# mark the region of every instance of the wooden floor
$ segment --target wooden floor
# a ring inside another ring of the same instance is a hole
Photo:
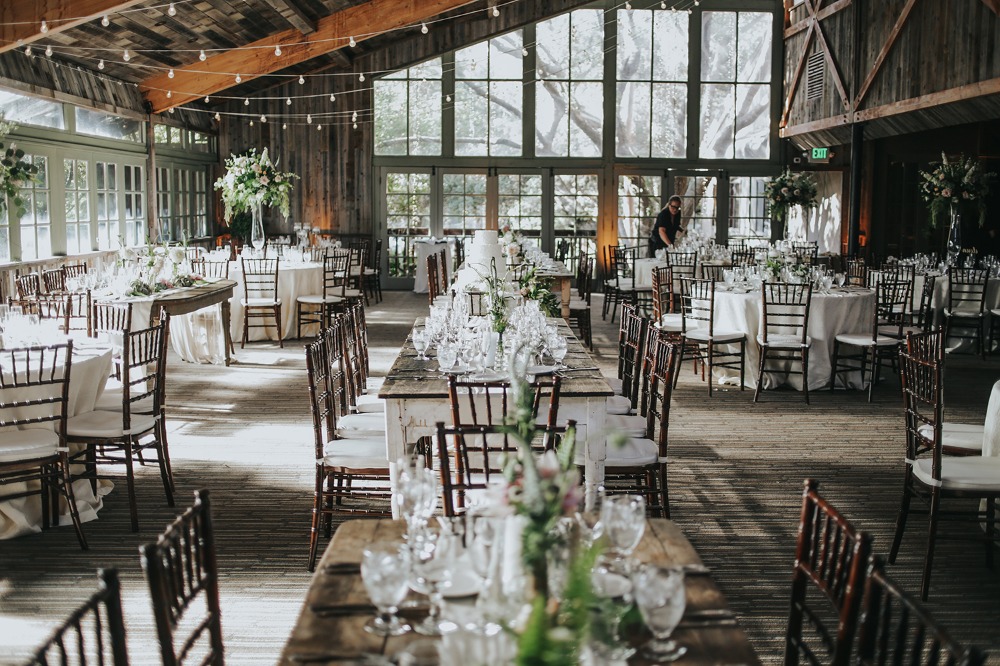
[[[802,482],[807,475],[821,480],[821,490],[860,528],[874,533],[876,550],[884,554],[889,548],[902,478],[903,432],[897,381],[893,377],[878,387],[873,405],[856,392],[816,392],[808,408],[797,392],[765,392],[764,403],[753,405],[751,392],[727,391],[708,398],[706,386],[686,366],[671,413],[669,474],[673,515],[716,575],[764,663],[779,664]],[[270,343],[256,343],[235,355],[240,362],[231,368],[191,365],[172,359],[168,374],[170,443],[180,505],[190,504],[193,489],[210,488],[214,499],[227,662],[231,664],[273,664],[294,621],[310,578],[305,568],[313,477],[312,447],[301,342],[289,342],[283,350]],[[121,487],[107,496],[98,520],[84,525],[92,549],[81,553],[69,527],[0,543],[0,664],[18,664],[49,629],[95,587],[94,570],[112,565],[121,571],[132,664],[157,664],[149,603],[138,559],[138,546],[153,539],[178,511],[166,506],[156,469],[139,470],[140,534],[129,532],[127,502]],[[991,661],[1000,665],[1000,574],[986,569],[981,548],[948,541],[939,548],[929,608],[958,638],[998,653]],[[957,421],[982,422],[990,386],[1000,375],[1000,360],[948,357],[946,418]],[[415,317],[426,309],[426,297],[395,291],[368,313],[374,375],[387,370]],[[904,541],[900,559],[889,571],[909,589],[916,592],[923,554],[925,522],[916,516]],[[613,377],[617,326],[600,323],[599,306],[595,339],[599,364]]]

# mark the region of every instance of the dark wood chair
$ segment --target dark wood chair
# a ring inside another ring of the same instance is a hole
[[[569,315],[566,322],[571,326],[575,326],[580,334],[580,338],[588,348],[593,348],[591,309],[593,266],[593,261],[591,257],[585,256],[579,260],[577,275],[578,298],[571,299],[569,305]]]
[[[135,489],[134,465],[137,460],[144,464],[150,462],[158,464],[168,506],[174,506],[172,472],[164,435],[163,406],[168,318],[164,317],[158,325],[145,329],[125,333],[121,367],[121,407],[114,412],[98,409],[68,418],[66,430],[68,442],[85,445],[71,461],[84,466],[84,471],[76,477],[89,479],[96,492],[96,481],[100,478],[115,478],[99,473],[98,464],[120,464],[125,465],[132,531],[139,530],[138,506]]]
[[[863,259],[849,259],[847,263],[845,280],[847,285],[852,286],[859,286],[863,287],[868,285],[868,267]]]
[[[72,302],[68,294],[63,293],[43,294],[37,295],[34,300],[34,305],[29,310],[43,320],[55,320],[58,324],[61,331],[65,333],[69,330]]]
[[[741,331],[717,329],[715,323],[715,281],[711,279],[701,279],[681,278],[681,297],[682,319],[681,343],[684,351],[683,360],[692,360],[707,365],[709,397],[713,395],[714,380],[713,368],[740,370],[740,391],[744,390],[746,352],[746,335]],[[738,349],[730,350],[734,345]]]
[[[1000,458],[980,456],[945,456],[943,444],[942,364],[935,359],[925,360],[901,352],[900,361],[906,435],[906,450],[903,494],[896,524],[895,534],[889,557],[889,563],[894,563],[901,544],[912,502],[916,500],[924,506],[929,516],[928,534],[921,588],[921,599],[926,600],[928,596],[936,542],[939,538],[959,538],[984,541],[987,565],[993,567],[993,550],[1000,538],[995,519],[996,502],[1000,495]],[[985,500],[983,508],[977,502],[974,510],[942,510],[941,501],[972,497]],[[964,531],[939,535],[939,524],[942,518],[951,518],[965,527]],[[985,525],[985,532],[979,527]]]
[[[203,255],[191,263],[193,272],[198,275],[208,278],[214,278],[229,279],[230,261],[213,261],[208,259]]]
[[[803,381],[803,391],[806,404],[809,404],[808,357],[812,340],[808,334],[808,324],[812,293],[812,285],[765,282],[762,286],[762,320],[761,331],[757,337],[760,357],[758,379],[753,402],[758,402],[765,380],[768,359],[783,363],[800,361],[801,371],[785,370],[789,374],[801,374]]]
[[[42,280],[44,291],[49,294],[61,293],[66,291],[65,272],[63,268],[44,270],[42,276]]]
[[[37,648],[27,665],[32,666],[46,666],[58,664],[72,664],[76,666],[128,666],[129,662],[126,642],[126,633],[122,610],[119,578],[116,569],[99,569],[98,574],[98,590],[94,593],[62,622],[44,644]]]
[[[985,361],[985,347],[984,334],[986,289],[989,273],[988,269],[969,269],[952,267],[948,274],[947,304],[943,312],[946,338],[955,338],[975,341],[981,358]]]
[[[373,437],[385,437],[386,429],[384,412],[352,413],[349,393],[356,390],[350,382],[357,382],[350,364],[355,362],[345,351],[345,338],[351,335],[346,313],[335,316],[330,327],[322,331],[320,337],[324,342],[326,350],[328,389],[332,392],[336,411],[337,427],[337,435],[344,438]]]
[[[61,266],[66,278],[72,278],[79,277],[88,273],[88,265],[85,263],[79,263],[75,264],[66,264]]]
[[[800,241],[791,243],[792,252],[800,256],[804,263],[808,263],[815,266],[818,262],[818,241]]]
[[[730,269],[726,266],[718,264],[703,264],[701,268],[702,276],[703,279],[711,280],[713,282],[722,282],[724,279],[724,271]]]
[[[943,329],[939,328],[920,333],[908,333],[905,338],[906,352],[913,357],[923,361],[930,362],[936,361],[940,363],[944,362],[945,341]]]
[[[436,299],[440,294],[440,279],[439,260],[440,254],[435,251],[427,255],[426,260],[428,287],[428,295],[429,303],[432,307]]]
[[[72,360],[72,342],[60,345],[0,349],[0,363],[5,369],[20,368],[20,372],[0,372],[0,502],[38,495],[40,499],[43,530],[58,522],[60,496],[65,500],[82,549],[87,549],[73,490],[65,436]],[[31,396],[31,409],[25,410],[26,396]],[[1,489],[13,484],[14,488],[6,493]]]
[[[629,305],[623,305],[619,338],[619,350],[618,377],[621,381],[620,395],[628,400],[628,404],[620,400],[621,408],[614,404],[609,404],[609,413],[631,413],[637,407],[639,398],[640,374],[644,345],[649,326],[649,320],[641,316],[635,306]]]
[[[370,261],[363,271],[364,287],[367,294],[378,303],[382,301],[381,278],[381,268],[383,248],[383,240],[380,238],[375,241],[374,251],[372,252]]]
[[[114,333],[121,334],[128,332],[132,327],[132,314],[133,304],[129,302],[107,302],[97,301],[92,304],[91,331],[91,337],[97,337],[104,334]]]
[[[863,611],[857,636],[856,665],[861,666],[882,666],[889,664],[952,666],[981,666],[985,661],[985,655],[975,647],[963,648],[949,636],[947,632],[935,622],[925,608],[886,574],[880,558],[876,557],[865,583]]]
[[[217,563],[209,491],[204,489],[195,492],[195,502],[172,522],[154,543],[140,547],[141,562],[149,586],[162,666],[179,666],[185,663],[197,663],[203,666],[224,666],[224,657]],[[191,628],[187,635],[178,635],[178,627]],[[190,612],[199,612],[198,618],[185,617]]]
[[[42,286],[41,279],[38,273],[27,273],[29,274],[20,275],[15,278],[15,284],[18,301],[25,301],[30,300],[38,296],[42,291]]]
[[[283,348],[282,317],[282,302],[277,292],[279,264],[279,259],[249,259],[241,256],[241,263],[245,288],[242,303],[244,310],[243,333],[241,343],[241,349],[245,347],[251,328],[269,328],[268,323],[251,324],[251,321],[273,319],[278,335],[279,347]]]
[[[652,294],[653,326],[670,333],[679,334],[683,327],[682,315],[677,304],[679,300],[675,295],[673,277],[673,269],[669,266],[655,266],[652,272]]]
[[[868,534],[858,531],[827,501],[818,494],[818,481],[806,479],[793,570],[790,614],[786,635],[784,665],[795,666],[803,661],[813,665],[845,666],[849,664],[853,641],[857,629],[864,581],[871,560],[872,540]]]
[[[739,247],[732,250],[731,255],[731,260],[734,267],[754,266],[756,262],[756,249],[745,247]]]
[[[327,342],[321,338],[306,346],[306,362],[314,441],[315,465],[315,482],[308,562],[308,570],[314,570],[318,552],[319,531],[322,523],[329,534],[333,516],[346,514],[387,516],[391,514],[391,489],[389,485],[389,462],[386,456],[386,443],[383,437],[343,438],[338,433],[336,397],[330,375],[331,364],[327,356]]]
[[[349,254],[326,254],[322,260],[323,264],[323,280],[321,293],[315,294],[300,295],[296,300],[297,316],[297,330],[296,337],[302,338],[302,326],[310,324],[318,324],[321,330],[330,326],[331,318],[346,306],[346,298],[342,295],[344,290],[343,277],[350,268]]]
[[[693,251],[689,252],[685,251],[668,251],[666,254],[668,264],[672,269],[672,274],[675,290],[679,288],[679,280],[683,278],[696,278],[698,269],[698,253]]]

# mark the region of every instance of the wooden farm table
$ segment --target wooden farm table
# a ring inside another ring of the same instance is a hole
[[[553,293],[557,293],[560,297],[561,309],[560,316],[564,318],[568,318],[570,314],[571,288],[572,279],[574,278],[574,273],[567,268],[560,261],[555,264],[546,268],[538,268],[536,272],[536,276],[552,280],[553,284]]]
[[[230,323],[231,317],[231,302],[237,282],[232,280],[220,280],[212,283],[175,291],[166,294],[158,295],[153,299],[152,308],[150,315],[151,319],[159,313],[161,307],[172,316],[188,314],[216,304],[221,304],[222,319],[225,351],[225,365],[230,366],[232,344]]]
[[[447,376],[439,372],[437,360],[420,361],[409,336],[377,395],[385,400],[387,455],[390,465],[390,477],[394,487],[396,479],[396,461],[408,453],[421,437],[435,436],[437,422],[452,423]],[[604,481],[606,453],[605,415],[607,398],[613,394],[613,390],[602,376],[590,354],[562,319],[551,319],[568,341],[568,351],[564,362],[568,369],[564,372],[561,384],[558,416],[561,423],[571,418],[577,422],[578,434],[585,442],[585,481],[590,497]],[[399,509],[393,504],[394,517]]]
[[[295,666],[305,663],[336,663],[339,658],[346,663],[365,654],[384,654],[391,657],[420,636],[410,633],[400,637],[386,639],[373,636],[362,629],[372,613],[361,607],[356,614],[323,616],[314,612],[313,607],[361,604],[370,604],[360,574],[343,565],[360,564],[364,547],[382,541],[401,542],[405,526],[401,521],[359,519],[345,522],[337,529],[318,566],[296,624],[283,650],[279,663],[283,666]],[[673,521],[651,518],[635,555],[639,561],[667,566],[681,566],[687,569],[686,583],[687,603],[686,614],[672,636],[689,650],[676,664],[680,666],[710,664],[761,664],[722,594],[691,544]],[[638,665],[651,663],[637,655],[628,662]],[[326,573],[330,565],[339,565],[338,573]]]

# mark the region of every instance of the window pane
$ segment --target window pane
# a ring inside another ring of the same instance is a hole
[[[617,86],[617,100],[616,155],[622,157],[649,157],[650,125],[650,84],[645,82],[619,82]]]
[[[20,124],[59,129],[65,129],[62,103],[21,95],[11,92],[0,90],[0,111],[4,116],[6,120]]]
[[[701,88],[702,104],[700,123],[701,131],[699,156],[703,158],[733,158],[735,98],[735,85],[703,84]]]
[[[730,184],[730,213],[728,239],[749,238],[770,238],[770,221],[766,211],[766,206],[764,196],[764,184],[767,179],[760,177],[745,177],[731,176],[729,180]]]
[[[618,232],[619,240],[625,240],[631,245],[642,245],[651,232],[653,224],[661,208],[661,190],[662,176],[629,175],[619,177],[618,198]]]
[[[75,108],[76,126],[77,133],[139,143],[144,141],[143,123],[141,121],[129,119],[114,115],[77,107]]]
[[[487,155],[488,127],[488,84],[483,81],[456,81],[455,99],[455,155]]]
[[[536,29],[536,64],[538,76],[544,80],[549,77],[565,78],[570,64],[570,14],[565,14],[538,23]]]
[[[522,40],[520,30],[489,40],[489,76],[493,79],[507,79],[521,81],[523,76]]]
[[[407,120],[406,116],[402,111],[406,106],[407,83],[403,81],[393,81],[379,80],[374,83],[374,133],[375,153],[381,155],[406,155]]]
[[[570,34],[571,48],[571,75],[573,79],[582,80],[599,80],[603,79],[604,61],[604,12],[600,10],[577,10],[570,14],[572,25]]]
[[[521,138],[522,134],[522,95],[523,87],[520,82],[491,82],[490,87],[490,154],[504,156],[518,156],[522,154]]]
[[[767,82],[771,80],[771,41],[773,18],[771,14],[759,12],[740,12],[738,17],[739,37],[739,48],[737,64],[737,82]]]
[[[736,114],[737,121],[735,141],[735,158],[752,158],[765,159],[769,156],[770,98],[770,86],[765,84],[758,85],[736,85]]]
[[[594,82],[571,83],[570,126],[570,157],[600,157],[602,148],[603,120],[603,84]]]
[[[735,77],[735,72],[736,16],[736,12],[704,12],[703,17],[702,40],[702,58],[701,77],[703,81],[733,81]]]
[[[426,81],[410,81],[410,89],[409,110],[410,124],[409,131],[409,141],[410,155],[441,155],[441,149],[441,82],[436,79]]]
[[[486,78],[488,73],[488,62],[489,46],[487,42],[481,42],[459,50],[455,52],[455,75],[457,79],[480,78]]]
[[[636,10],[617,10],[618,28],[617,61],[617,79],[622,80],[649,80],[651,75],[651,63],[650,56],[652,41],[652,12]]]
[[[677,83],[654,83],[652,91],[653,96],[651,156],[661,158],[682,158],[686,156],[687,133],[687,84]]]
[[[568,156],[569,96],[569,84],[565,82],[547,81],[535,84],[536,98],[536,142],[535,151],[537,156]]]
[[[686,81],[688,77],[689,28],[690,16],[687,12],[657,11],[653,13],[654,38],[653,43],[653,79],[661,81]]]

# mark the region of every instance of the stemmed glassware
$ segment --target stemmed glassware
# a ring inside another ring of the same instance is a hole
[[[654,636],[643,648],[643,655],[659,663],[675,661],[686,653],[688,649],[671,639],[671,635],[684,614],[686,603],[686,597],[683,571],[679,569],[659,567],[648,565],[639,569],[633,576],[633,596],[644,622]]]
[[[438,346],[438,354],[439,368],[441,372],[451,372],[457,359],[457,350],[454,344],[447,341],[441,341]]]
[[[644,497],[640,495],[617,495],[603,499],[600,511],[600,521],[602,526],[603,534],[607,537],[611,553],[616,560],[626,563],[641,540],[645,529],[646,519],[646,505]]]
[[[593,569],[591,577],[594,592],[599,601],[596,607],[592,609],[592,641],[591,648],[602,663],[621,662],[635,654],[635,650],[622,642],[619,632],[620,622],[631,607],[633,598],[633,586],[631,580],[611,561],[601,559]]]
[[[376,544],[364,550],[361,566],[362,579],[369,598],[378,610],[378,615],[370,619],[365,625],[364,630],[378,636],[396,636],[406,633],[412,627],[400,621],[396,614],[399,605],[408,594],[410,565],[407,551],[394,544]]]
[[[444,628],[440,617],[443,604],[443,590],[450,585],[454,563],[454,549],[457,540],[449,533],[443,530],[437,531],[425,528],[413,535],[410,542],[412,570],[414,576],[411,581],[416,591],[428,595],[430,602],[430,613],[426,619],[415,627],[415,631],[423,635],[434,636],[441,635]]]
[[[411,465],[409,459],[401,459],[397,465],[399,471],[394,495],[394,499],[407,524],[407,532],[408,538],[425,526],[436,509],[438,498],[437,478],[431,470],[426,468],[419,459]]]
[[[429,345],[428,334],[426,328],[414,328],[412,332],[412,339],[414,347],[418,354],[417,359],[422,361],[429,360],[425,353]]]

